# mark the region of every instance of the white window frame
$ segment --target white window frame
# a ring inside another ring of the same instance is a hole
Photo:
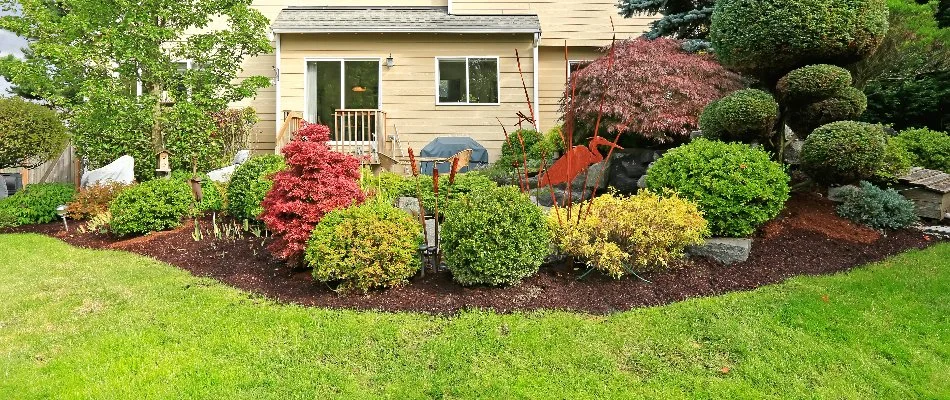
[[[573,59],[569,59],[566,64],[566,83],[570,84],[572,76],[571,67],[572,65],[583,64],[589,64],[593,62],[593,60]]]
[[[304,118],[308,121],[314,121],[314,116],[308,115],[310,111],[308,95],[309,91],[310,80],[307,74],[309,62],[341,62],[341,71],[340,75],[341,83],[341,104],[342,110],[345,110],[347,89],[345,83],[345,67],[344,63],[347,61],[375,61],[379,64],[378,73],[378,97],[377,102],[378,110],[383,110],[383,85],[382,66],[383,58],[379,57],[305,57],[303,62],[304,80]]]
[[[438,106],[497,106],[501,105],[501,65],[499,56],[460,56],[456,57],[435,57],[435,104]],[[496,88],[498,95],[498,101],[491,103],[474,103],[470,102],[470,72],[469,61],[472,59],[493,59],[496,63]],[[465,61],[466,74],[465,81],[466,87],[465,98],[466,102],[441,102],[440,97],[440,88],[441,78],[440,61],[464,61]]]

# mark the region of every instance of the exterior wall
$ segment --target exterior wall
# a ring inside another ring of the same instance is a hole
[[[545,131],[557,125],[561,125],[560,101],[568,85],[567,70],[567,63],[565,59],[565,51],[563,47],[549,46],[539,48],[539,93],[541,129]],[[580,47],[576,48],[568,48],[567,55],[569,61],[592,61],[602,56],[603,52],[600,48],[588,47]]]
[[[383,34],[281,34],[281,109],[302,112],[305,107],[305,63],[307,58],[379,58],[383,61],[392,53],[396,66],[390,69],[381,65],[381,109],[387,113],[389,133],[398,132],[401,143],[401,153],[405,153],[409,147],[420,149],[437,136],[470,136],[489,149],[492,159],[497,158],[505,136],[496,118],[500,119],[511,130],[518,121],[517,112],[529,113],[521,77],[518,71],[515,49],[519,50],[529,97],[533,94],[533,35]],[[436,57],[458,57],[463,56],[499,57],[500,83],[500,105],[436,105]]]
[[[564,46],[566,41],[568,46],[605,47],[609,45],[613,34],[611,27],[611,17],[619,40],[637,37],[648,30],[648,24],[654,20],[654,16],[639,16],[627,19],[620,16],[616,0],[523,0],[519,1],[499,0],[451,0],[451,12],[457,14],[537,14],[540,18],[542,29],[542,46]]]
[[[275,86],[260,89],[255,98],[250,99],[234,104],[233,107],[242,107],[251,106],[257,111],[261,121],[256,125],[250,141],[252,150],[259,153],[273,153],[277,127],[276,102],[276,93]],[[294,2],[283,0],[254,0],[252,6],[259,11],[272,22],[283,8],[293,5],[312,5],[316,6],[325,5],[367,6],[376,5],[386,5],[386,1],[378,0],[349,0],[345,1],[325,0],[317,1],[309,0]],[[255,76],[275,77],[276,58],[274,54],[268,54],[246,60],[240,77]],[[398,5],[413,6],[447,6],[447,0],[399,0]]]

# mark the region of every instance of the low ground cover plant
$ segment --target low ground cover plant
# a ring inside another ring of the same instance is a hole
[[[396,287],[406,283],[407,279],[419,271],[420,265],[418,250],[423,241],[422,230],[417,220],[406,212],[396,208],[380,197],[360,205],[330,212],[317,224],[307,245],[305,261],[313,267],[313,277],[320,282],[339,282],[338,289],[342,291],[356,290],[365,292],[371,289]]]
[[[103,213],[108,212],[110,203],[123,191],[130,186],[120,183],[113,182],[106,184],[93,186],[81,189],[76,194],[73,200],[67,206],[67,212],[69,217],[76,220],[86,220]]]
[[[551,241],[551,235],[542,211],[515,187],[507,186],[474,191],[460,197],[458,201],[450,202],[444,212],[445,220],[442,226],[442,249],[445,254],[445,261],[455,280],[464,285],[512,285],[536,273],[548,254]]]
[[[352,156],[332,151],[328,145],[330,130],[325,125],[307,124],[283,150],[287,167],[274,176],[274,183],[262,202],[263,211],[261,219],[274,236],[268,248],[272,254],[293,264],[301,261],[307,244],[316,225],[331,211],[363,203],[366,197],[360,189],[360,177],[359,160]]]
[[[251,158],[237,168],[229,181],[227,188],[227,209],[232,216],[239,220],[257,220],[263,211],[261,204],[267,193],[273,185],[273,175],[285,167],[283,156],[277,155],[262,155]]]
[[[815,182],[826,184],[848,184],[857,182],[871,177],[884,166],[884,155],[886,151],[886,136],[881,125],[850,121],[839,121],[822,126],[814,131],[805,141],[800,156],[802,168]]]
[[[684,255],[683,251],[687,246],[699,244],[709,235],[708,224],[695,204],[672,193],[661,196],[649,191],[642,191],[636,195],[627,197],[610,194],[604,195],[584,203],[572,206],[570,210],[562,208],[554,210],[548,217],[548,222],[554,233],[554,241],[561,252],[588,262],[591,267],[616,278],[648,268],[661,268]],[[568,215],[573,216],[570,221]]]
[[[711,233],[717,236],[742,237],[751,235],[758,227],[777,216],[788,199],[790,191],[789,184],[790,179],[781,165],[770,160],[769,153],[740,143],[728,143],[699,139],[688,144],[669,151],[650,168],[647,179],[647,187],[658,194],[671,189],[684,198],[695,202],[709,222]]]
[[[898,144],[910,153],[911,157],[911,161],[914,166],[943,171],[950,174],[950,133],[925,129],[908,129],[900,132],[895,139]]]
[[[845,192],[842,196],[843,203],[837,207],[837,212],[840,216],[875,229],[901,229],[909,227],[918,221],[914,203],[901,195],[894,189],[882,189],[866,181],[862,181],[859,189],[852,189]]]
[[[28,185],[15,194],[0,201],[0,227],[6,227],[35,224],[49,223],[57,218],[57,208],[72,201],[75,195],[75,190],[72,185],[57,183],[40,183]]]
[[[174,179],[155,179],[131,187],[121,192],[110,205],[110,210],[112,217],[110,224],[110,231],[119,236],[124,236],[134,234],[146,234],[152,232],[162,231],[180,226],[183,218],[187,215],[194,205],[194,199],[190,186],[182,180]]]

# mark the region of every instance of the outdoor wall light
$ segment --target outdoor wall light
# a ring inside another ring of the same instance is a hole
[[[393,68],[395,65],[395,61],[391,53],[387,59],[386,60],[386,66],[389,68]]]
[[[64,225],[65,230],[68,232],[68,226],[66,217],[67,211],[67,206],[65,205],[61,205],[56,208],[56,212],[58,216],[62,218]]]

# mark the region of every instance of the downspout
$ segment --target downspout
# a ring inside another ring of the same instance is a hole
[[[542,131],[540,118],[539,101],[539,48],[541,37],[541,33],[535,33],[535,36],[533,44],[533,64],[534,68],[533,73],[533,84],[534,106],[534,116],[536,129],[540,132]]]
[[[448,5],[447,3],[448,9],[448,13],[449,15],[453,15],[453,0],[448,0]]]
[[[279,33],[274,33],[274,38],[276,51],[275,52],[276,62],[274,67],[276,76],[275,81],[275,134],[279,132],[284,121],[282,121],[281,98],[281,38]]]

